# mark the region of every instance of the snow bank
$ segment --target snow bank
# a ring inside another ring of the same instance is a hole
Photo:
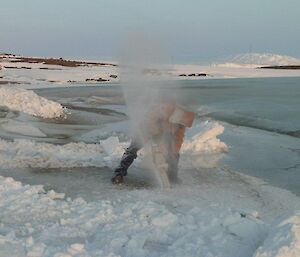
[[[217,167],[220,159],[222,158],[223,154],[227,152],[229,147],[217,137],[222,134],[224,130],[223,126],[216,122],[210,122],[206,121],[196,125],[193,129],[194,136],[192,134],[191,138],[184,141],[181,151],[182,157],[180,162],[182,166],[192,168],[198,169],[203,167],[208,168]]]
[[[300,257],[300,211],[294,215],[284,220],[274,227],[270,232],[264,243],[257,251],[254,255],[254,257]]]
[[[73,200],[53,191],[45,191],[42,186],[35,186],[23,185],[11,178],[0,177],[0,256],[70,257],[89,256],[93,257],[120,256],[126,257],[167,256],[177,257],[181,256],[256,257],[299,257],[299,213],[273,227],[261,218],[267,211],[276,217],[284,211],[291,210],[291,206],[299,207],[299,199],[295,199],[283,190],[269,187],[264,183],[260,185],[253,181],[243,180],[243,176],[214,170],[203,171],[200,181],[193,185],[182,186],[168,191],[161,191],[156,188],[144,190],[131,190],[127,188],[112,188],[108,197],[99,196],[96,201],[88,202],[79,197]],[[286,201],[277,200],[278,195],[285,197]],[[267,188],[271,190],[268,194],[262,193]],[[272,206],[282,205],[278,210]],[[106,187],[102,190],[110,190]],[[92,187],[89,192],[93,193]],[[270,230],[269,236],[265,239]]]
[[[204,169],[195,176],[194,170],[184,170],[181,174],[185,184],[163,192],[157,188],[137,189],[107,185],[107,181],[97,181],[96,185],[100,194],[89,203],[81,198],[72,199],[66,198],[64,194],[46,190],[41,186],[23,185],[11,178],[0,177],[0,256],[63,257],[96,257],[119,256],[127,257],[166,256],[179,257],[183,256],[232,257],[251,257],[256,250],[255,257],[291,257],[298,256],[300,215],[296,215],[272,228],[266,240],[272,220],[280,215],[300,206],[299,199],[286,191],[272,188],[263,182],[258,183],[256,179],[219,169]],[[68,167],[103,166],[118,161],[123,152],[123,147],[127,146],[128,142],[120,143],[118,137],[110,137],[99,144],[74,143],[63,145],[55,145],[43,143],[37,143],[27,140],[16,140],[12,143],[0,139],[0,167]],[[214,122],[204,122],[188,131],[187,138],[182,150],[182,159],[204,155],[213,156],[227,151],[227,146],[216,138],[223,132],[223,126]],[[95,194],[95,189],[88,184],[88,194]],[[67,179],[64,181],[74,187],[78,186],[78,180],[75,184]]]
[[[19,88],[11,87],[0,87],[0,105],[5,106],[12,110],[20,111],[31,115],[40,117],[45,118],[56,118],[61,117],[65,115],[63,107],[58,103],[51,101],[39,96],[32,91]]]
[[[135,191],[131,193],[121,192],[126,199],[121,200],[100,200],[96,202],[87,202],[80,198],[73,200],[69,199],[62,199],[61,195],[56,195],[53,191],[45,192],[41,186],[34,186],[24,185],[9,178],[0,177],[0,217],[1,221],[0,236],[0,256],[71,257],[86,256],[128,256],[132,257],[155,256],[191,256],[250,257],[254,251],[263,239],[266,232],[266,225],[260,220],[250,215],[243,215],[236,211],[231,210],[228,206],[217,209],[197,200],[197,207],[186,203],[182,205],[175,202],[170,206],[162,201],[155,202],[149,199],[151,192]],[[155,192],[156,197],[161,198],[160,192]]]
[[[10,142],[0,139],[0,166],[5,168],[28,167],[54,168],[65,167],[75,167],[98,166],[104,166],[105,164],[103,160],[103,148],[98,144],[71,143],[64,145],[55,145],[47,143],[39,143],[34,141],[22,139],[17,139],[12,142]]]
[[[187,139],[182,146],[182,152],[188,154],[193,154],[193,155],[205,153],[222,153],[227,151],[228,149],[225,143],[220,140],[220,139],[216,138],[224,132],[224,127],[216,122],[210,122],[206,121],[199,124],[195,126],[194,130],[200,131],[191,138],[192,139]]]
[[[64,145],[55,145],[48,143],[44,143],[23,139],[16,139],[12,142],[0,139],[0,166],[5,168],[28,167],[56,168],[67,167],[86,167],[90,166],[101,167],[105,166],[114,167],[119,161],[124,151],[124,148],[128,146],[130,142],[119,142],[118,137],[111,137],[100,142],[100,144],[72,143]],[[224,128],[217,123],[211,122],[204,122],[192,129],[195,135],[184,143],[182,150],[182,165],[190,163],[187,158],[198,157],[197,167],[209,166],[207,165],[215,166],[217,161],[221,158],[221,154],[227,150],[227,146],[216,137],[222,133]],[[135,165],[139,165],[141,161],[148,154],[144,151],[140,151],[138,160]]]

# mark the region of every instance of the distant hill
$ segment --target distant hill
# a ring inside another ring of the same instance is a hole
[[[222,66],[226,66],[230,67],[237,66],[244,66],[242,67],[249,66],[287,66],[300,65],[300,59],[299,59],[289,56],[278,55],[269,53],[248,53],[244,54],[240,54],[232,58],[230,58],[224,63],[218,65]]]

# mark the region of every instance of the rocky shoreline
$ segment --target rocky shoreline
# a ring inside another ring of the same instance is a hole
[[[117,64],[101,62],[90,62],[86,61],[68,60],[61,58],[53,58],[33,57],[29,57],[17,56],[13,54],[0,54],[0,60],[4,60],[8,59],[10,63],[22,63],[39,64],[52,65],[56,65],[65,67],[69,67],[90,66],[113,66],[113,67],[117,66]],[[4,67],[7,68],[16,68],[14,67]],[[23,68],[29,68],[27,67],[20,67]]]
[[[118,73],[118,65],[115,63],[93,61],[75,60],[69,60],[61,58],[31,57],[20,56],[14,54],[0,53],[0,68],[1,72],[0,81],[0,85],[15,84],[39,84],[44,83],[69,84],[67,85],[82,83],[86,83],[90,84],[110,82],[115,82],[119,80]]]
[[[0,84],[26,84],[26,88],[55,85],[59,85],[74,86],[82,84],[91,85],[100,85],[112,83],[118,83],[120,80],[120,65],[116,62],[91,61],[81,60],[69,60],[62,58],[30,57],[21,56],[13,54],[0,53]],[[143,75],[154,77],[154,79],[179,80],[193,80],[233,78],[277,77],[300,76],[300,66],[299,62],[288,62],[283,60],[282,63],[278,62],[276,63],[268,62],[258,65],[254,64],[244,65],[231,63],[227,63],[218,65],[213,64],[204,66],[195,64],[178,64],[166,65],[159,68],[155,67],[145,67],[142,71]]]

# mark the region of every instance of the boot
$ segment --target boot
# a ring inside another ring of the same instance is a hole
[[[140,149],[134,144],[133,144],[125,150],[125,152],[122,157],[120,164],[115,170],[115,175],[111,180],[113,184],[123,184],[124,182],[124,176],[128,175],[127,174],[127,171],[130,166],[137,157],[137,151]]]
[[[124,179],[122,175],[120,174],[116,174],[111,180],[113,184],[120,185],[124,183]]]

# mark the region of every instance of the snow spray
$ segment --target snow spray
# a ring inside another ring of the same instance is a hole
[[[126,103],[128,112],[132,127],[132,135],[139,140],[142,145],[148,144],[145,139],[145,135],[141,127],[147,119],[147,113],[162,102],[164,98],[162,95],[166,95],[167,90],[166,87],[168,83],[166,79],[167,67],[167,59],[159,44],[152,39],[154,38],[143,34],[136,34],[130,36],[122,55],[121,64],[120,62],[121,85]],[[159,182],[163,182],[161,178]]]
[[[128,39],[122,54],[120,65],[121,83],[128,112],[131,122],[133,134],[140,134],[140,126],[150,108],[158,104],[163,93],[163,87],[165,87],[167,83],[164,78],[167,68],[167,59],[161,47],[152,37],[140,33],[138,34],[130,35],[130,38]]]

